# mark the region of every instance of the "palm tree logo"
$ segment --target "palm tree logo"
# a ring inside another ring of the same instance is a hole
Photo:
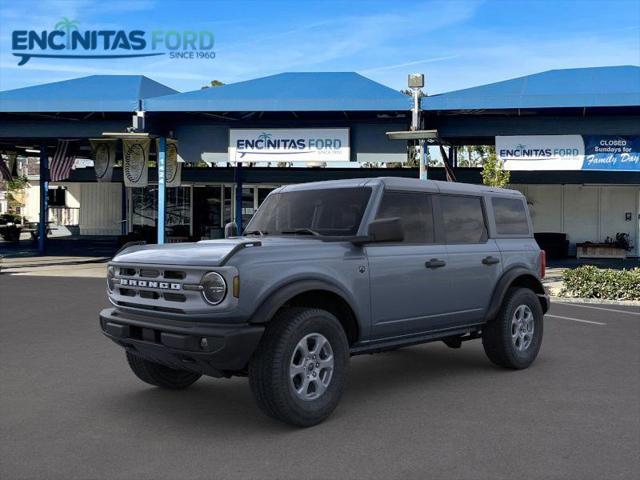
[[[80,22],[76,20],[71,20],[67,17],[63,17],[60,21],[55,24],[54,29],[57,30],[64,30],[66,33],[66,48],[71,50],[71,30],[78,30],[78,26]]]
[[[263,140],[266,144],[267,140],[271,139],[272,135],[265,132],[262,132],[262,134],[258,136],[258,140]]]

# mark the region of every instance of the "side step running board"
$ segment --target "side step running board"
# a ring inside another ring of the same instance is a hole
[[[438,331],[415,335],[410,337],[389,339],[361,344],[358,343],[352,346],[350,350],[351,355],[356,355],[379,352],[401,347],[414,345],[441,340],[448,337],[472,334],[481,330],[484,324],[478,324],[460,328]]]

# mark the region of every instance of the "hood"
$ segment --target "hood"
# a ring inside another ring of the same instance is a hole
[[[114,256],[113,261],[121,263],[193,266],[218,266],[228,257],[239,251],[243,250],[241,244],[249,244],[251,248],[280,247],[284,246],[293,248],[298,247],[316,245],[324,243],[317,239],[306,237],[288,237],[270,236],[260,237],[250,236],[215,240],[208,240],[192,243],[138,245],[127,248]]]
[[[255,242],[255,239],[236,238],[193,243],[137,245],[127,248],[115,255],[113,261],[121,263],[144,264],[198,266],[218,266],[225,257],[241,244]]]

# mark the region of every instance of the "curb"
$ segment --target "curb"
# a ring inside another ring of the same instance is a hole
[[[578,303],[593,304],[608,305],[631,306],[640,306],[640,301],[630,300],[609,300],[605,299],[583,298],[565,297],[551,296],[552,302],[563,303]]]

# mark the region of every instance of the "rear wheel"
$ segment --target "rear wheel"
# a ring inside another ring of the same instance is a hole
[[[506,368],[521,369],[528,367],[535,359],[541,346],[543,331],[543,312],[539,301],[535,293],[529,289],[523,288],[515,288],[509,290],[506,295],[501,308],[496,318],[488,322],[482,333],[482,341],[485,352],[490,360],[495,364]]]
[[[136,376],[141,380],[149,384],[163,388],[170,389],[183,389],[188,387],[198,380],[202,376],[200,374],[183,370],[176,370],[160,364],[149,361],[127,351],[126,355],[129,366]]]
[[[291,308],[282,311],[269,323],[260,344],[249,365],[249,377],[251,389],[261,410],[272,418],[297,426],[307,427],[319,423],[328,417],[336,407],[344,389],[349,358],[348,342],[343,327],[333,315],[323,310],[307,308]]]

